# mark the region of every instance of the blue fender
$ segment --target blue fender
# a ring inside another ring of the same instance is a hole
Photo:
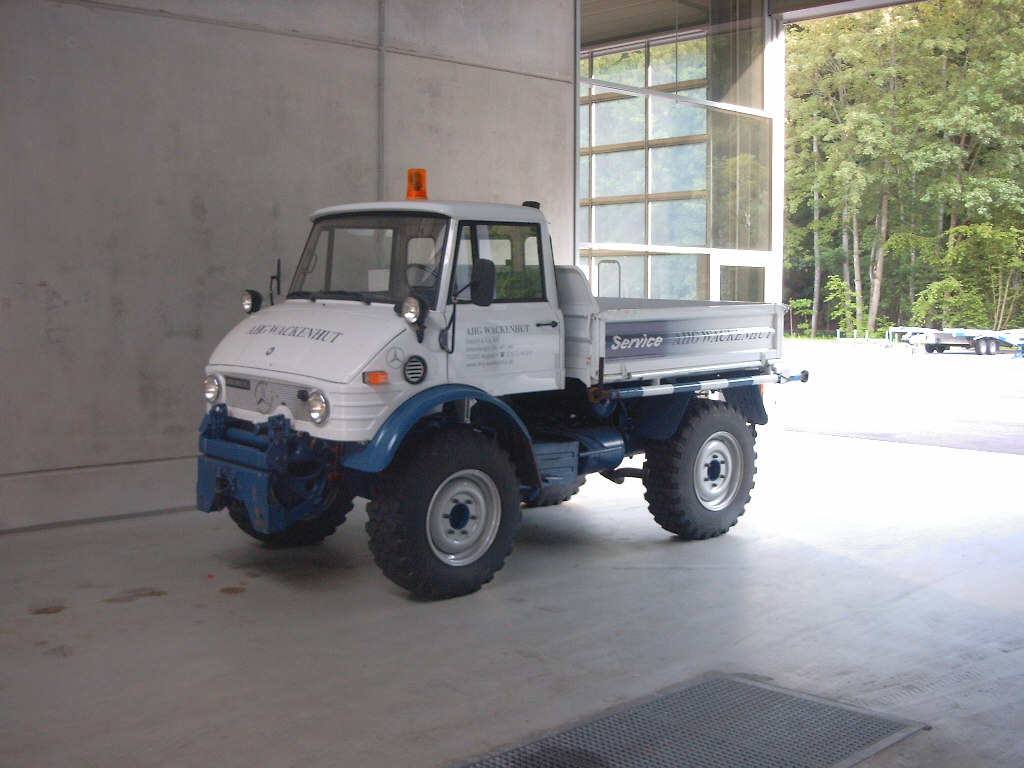
[[[347,468],[373,474],[381,472],[390,464],[404,439],[421,419],[446,403],[469,399],[477,400],[477,405],[486,404],[482,410],[487,417],[483,426],[494,430],[506,449],[511,453],[520,477],[527,484],[540,484],[529,431],[516,413],[507,404],[476,387],[456,384],[444,384],[424,391],[405,402],[392,413],[369,442],[360,449],[347,456],[342,463]]]

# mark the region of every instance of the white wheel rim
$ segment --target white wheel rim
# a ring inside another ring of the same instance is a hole
[[[464,566],[476,561],[488,551],[495,540],[501,520],[501,499],[496,485],[488,475],[476,469],[465,469],[451,475],[436,490],[429,504],[426,521],[426,533],[431,550],[440,561],[453,566]]]
[[[735,499],[739,491],[743,476],[743,458],[740,443],[734,435],[725,431],[719,431],[708,437],[699,450],[693,467],[693,481],[696,494],[702,506],[711,511],[719,511],[729,506]]]

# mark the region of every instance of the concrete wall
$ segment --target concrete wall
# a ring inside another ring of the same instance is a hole
[[[203,413],[200,386],[204,361],[223,333],[241,317],[237,297],[244,286],[264,290],[275,258],[282,258],[286,275],[293,268],[313,210],[327,204],[403,196],[406,167],[428,167],[432,198],[543,202],[561,261],[572,262],[574,212],[575,0],[333,0],[277,1],[108,0],[102,3],[7,0],[0,4],[0,278],[0,396],[4,425],[0,456],[0,529],[193,505],[197,425]]]

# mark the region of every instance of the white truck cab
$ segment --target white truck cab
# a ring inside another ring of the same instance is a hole
[[[210,386],[222,386],[226,403],[241,417],[256,421],[277,414],[306,423],[311,435],[335,441],[366,441],[374,435],[385,417],[405,400],[428,387],[453,382],[479,387],[493,395],[560,389],[565,376],[553,261],[542,256],[548,242],[547,222],[535,207],[503,205],[406,202],[379,206],[364,204],[326,208],[313,214],[313,228],[284,302],[252,313],[223,339],[209,359]],[[485,261],[494,264],[494,290],[489,302],[473,302],[469,288],[473,264]],[[325,396],[328,413],[310,412],[310,392]]]
[[[207,512],[225,508],[243,531],[262,541],[279,545],[316,544],[342,524],[357,495],[368,499],[370,549],[389,579],[417,594],[434,599],[467,594],[491,579],[511,550],[522,507],[560,503],[575,493],[587,474],[599,473],[616,482],[636,475],[644,480],[654,520],[679,537],[704,538],[726,532],[742,513],[753,483],[753,424],[766,421],[759,385],[801,377],[778,372],[784,307],[764,304],[596,299],[577,267],[555,267],[545,218],[536,204],[508,205],[416,200],[339,206],[318,210],[289,288],[280,302],[247,290],[242,303],[248,314],[212,351],[203,388],[209,411],[200,428],[198,507]],[[618,469],[625,457],[646,452],[644,470]]]

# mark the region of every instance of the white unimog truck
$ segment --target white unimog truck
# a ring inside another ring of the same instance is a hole
[[[663,528],[684,539],[702,539],[724,534],[741,516],[753,485],[755,425],[767,423],[760,384],[803,378],[778,372],[784,306],[753,303],[594,298],[582,270],[553,262],[546,221],[538,206],[419,201],[338,206],[319,210],[285,299],[266,307],[257,291],[244,292],[243,305],[249,315],[214,349],[203,384],[209,411],[201,426],[197,506],[207,512],[224,509],[245,533],[275,546],[315,544],[337,530],[359,495],[367,499],[369,546],[385,576],[420,597],[443,598],[471,593],[490,581],[511,550],[523,508],[557,504],[576,494],[586,475],[598,473],[617,483],[628,477],[642,478],[650,511]],[[644,453],[643,467],[620,467],[624,459]]]

